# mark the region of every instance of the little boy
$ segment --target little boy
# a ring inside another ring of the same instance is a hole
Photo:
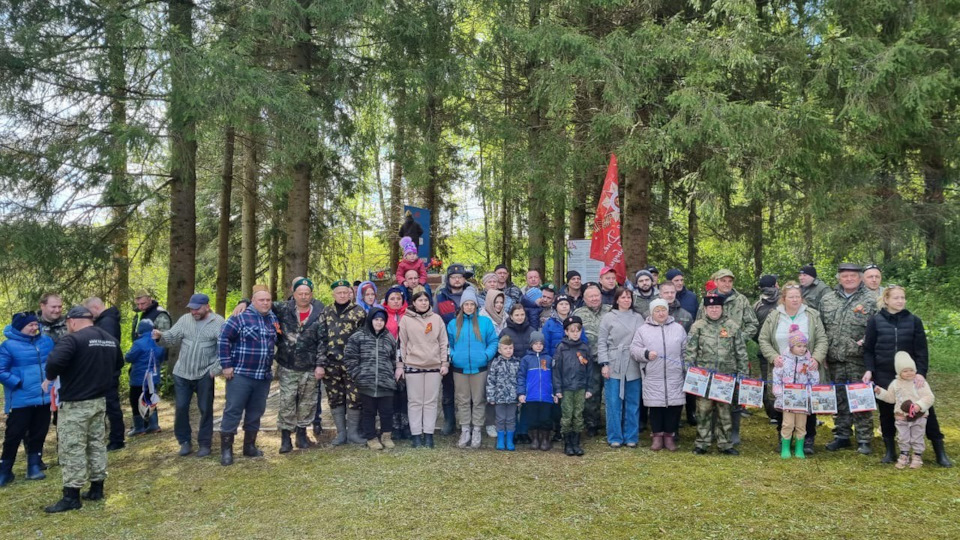
[[[566,456],[582,456],[584,451],[580,444],[580,434],[584,426],[583,417],[584,401],[593,395],[586,390],[591,368],[593,363],[589,345],[580,341],[582,330],[582,318],[574,315],[566,318],[563,323],[565,336],[556,349],[552,374],[552,380],[554,392],[554,403],[561,403],[561,431],[563,435]]]
[[[417,247],[413,242],[410,237],[404,237],[399,241],[403,254],[402,259],[398,264],[396,272],[396,282],[399,284],[404,284],[406,272],[410,270],[417,270],[419,277],[419,284],[424,286],[427,282],[427,272],[423,262],[418,256]]]
[[[497,438],[497,450],[515,451],[514,438],[517,415],[517,388],[516,384],[520,363],[519,359],[514,357],[514,341],[508,336],[502,336],[499,341],[497,356],[490,362],[486,386],[486,395],[489,404],[494,406]]]
[[[555,405],[553,396],[552,373],[552,358],[544,352],[545,336],[539,331],[533,331],[530,338],[530,350],[521,360],[517,381],[518,401],[522,404],[529,426],[531,438],[530,449],[548,451],[552,448],[551,439],[551,430],[553,426],[552,410]]]
[[[894,404],[895,425],[898,432],[900,455],[895,467],[900,470],[908,466],[912,469],[922,468],[922,454],[925,448],[924,438],[929,408],[934,404],[934,396],[928,383],[918,390],[915,383],[916,365],[909,353],[902,351],[896,353],[894,360],[897,377],[886,389],[875,387],[876,397],[885,402]],[[913,452],[912,461],[909,455],[911,448]]]

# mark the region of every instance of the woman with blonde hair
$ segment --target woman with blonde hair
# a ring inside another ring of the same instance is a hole
[[[461,427],[461,436],[458,442],[459,449],[469,446],[475,449],[480,447],[486,407],[485,390],[487,374],[489,363],[497,353],[498,337],[490,318],[479,316],[477,297],[474,290],[468,289],[462,293],[460,310],[454,319],[448,323],[447,328],[455,390],[456,415]]]

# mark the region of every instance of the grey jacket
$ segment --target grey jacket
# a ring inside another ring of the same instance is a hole
[[[630,348],[638,326],[643,323],[643,318],[636,312],[631,309],[626,311],[613,310],[605,314],[601,320],[598,336],[598,363],[602,366],[610,366],[610,378],[620,380],[620,397],[624,396],[624,382],[636,380],[641,377],[639,364],[630,358]]]

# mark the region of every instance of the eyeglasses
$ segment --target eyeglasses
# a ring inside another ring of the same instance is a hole
[[[802,287],[799,285],[787,285],[783,286],[783,289],[799,289]]]
[[[875,264],[869,264],[864,267],[864,271],[875,269],[880,270],[879,266]]]

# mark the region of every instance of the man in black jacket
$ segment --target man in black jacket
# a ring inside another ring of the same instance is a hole
[[[411,211],[407,210],[405,213],[405,219],[398,232],[399,238],[410,237],[415,246],[420,247],[420,239],[422,236],[424,231],[420,224],[414,221]]]
[[[139,323],[144,320],[152,320],[155,329],[162,332],[169,330],[172,326],[172,319],[170,315],[151,295],[148,290],[142,289],[135,293],[134,301],[136,308],[132,323],[132,328],[131,333],[132,341],[136,341],[140,336],[138,329]]]
[[[107,451],[105,445],[104,418],[106,410],[105,396],[114,388],[114,374],[123,366],[124,360],[119,343],[105,331],[93,325],[93,314],[85,307],[75,306],[67,314],[68,335],[61,338],[47,359],[45,379],[42,385],[44,392],[59,378],[59,412],[57,425],[63,481],[63,498],[44,510],[50,514],[81,508],[80,489],[86,482],[89,470],[90,490],[81,496],[89,501],[103,499],[103,483],[106,477]]]
[[[108,451],[118,450],[124,448],[125,428],[123,414],[121,407],[118,389],[122,366],[114,373],[114,383],[112,389],[106,394],[106,415],[110,423]],[[93,325],[104,330],[120,343],[122,339],[122,334],[119,310],[115,307],[106,307],[101,298],[91,297],[84,301],[83,305],[93,316]]]

